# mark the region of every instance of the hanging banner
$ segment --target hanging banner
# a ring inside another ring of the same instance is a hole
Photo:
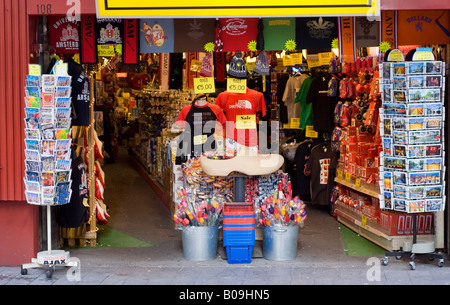
[[[398,45],[423,45],[444,44],[448,44],[450,40],[450,10],[423,10],[419,11],[397,11],[398,29]]]
[[[355,17],[338,17],[339,21],[338,25],[339,31],[339,50],[340,54],[341,62],[350,63],[354,63],[356,60],[356,44],[355,21]]]
[[[57,54],[72,54],[79,53],[79,36],[78,23],[74,20],[67,17],[52,16],[48,16],[49,35],[50,45],[54,47]]]
[[[124,23],[122,19],[107,18],[105,19],[97,19],[96,26],[96,38],[97,46],[113,45],[115,46],[122,45],[123,41],[123,25]]]
[[[220,37],[223,44],[223,52],[244,51],[249,51],[248,46],[251,41],[256,42],[258,31],[258,26],[259,18],[219,18],[221,29]]]
[[[295,28],[295,18],[263,18],[263,22],[264,28],[263,32],[264,36],[264,50],[269,51],[276,50],[274,51],[282,50],[286,49],[285,46],[286,41],[291,40],[295,40],[296,33]]]
[[[197,77],[197,72],[190,69],[191,65],[194,61],[198,61],[196,52],[190,52],[188,53],[187,66],[187,71],[188,85],[188,89],[194,89],[194,83],[193,79]]]
[[[168,91],[169,89],[170,68],[170,53],[163,53],[161,54],[160,55],[159,68],[160,81],[159,83],[161,92],[162,91]]]
[[[143,0],[96,0],[97,16],[102,17],[130,18],[149,17],[170,17],[174,18],[211,17],[269,17],[294,16],[379,16],[379,0],[323,0],[319,1],[301,0],[260,0],[253,3],[249,3],[241,1],[231,0],[225,2],[220,0],[200,0],[188,3],[181,0],[174,0],[162,2]]]
[[[191,52],[205,52],[205,44],[210,42],[214,42],[215,38],[215,29],[216,19],[174,19],[174,53]]]
[[[214,70],[217,83],[218,82],[224,82],[226,78],[226,62],[225,53],[221,52],[214,52],[214,65],[215,69]]]
[[[140,19],[140,53],[172,53],[174,50],[174,26],[173,19]]]
[[[96,19],[94,15],[82,15],[80,25],[80,62],[83,64],[97,64],[97,48],[95,31],[96,25]]]
[[[338,37],[338,19],[334,17],[305,17],[303,18],[296,18],[296,46],[298,50],[303,49],[331,49],[331,44],[333,39]]]
[[[123,64],[138,64],[139,60],[139,21],[136,19],[124,19],[124,32],[123,55]]]
[[[397,33],[397,11],[382,11],[381,15],[380,26],[380,36],[379,43],[385,42],[389,43],[391,49],[398,48]]]
[[[371,21],[366,17],[356,17],[355,27],[356,27],[356,48],[371,47],[375,47],[379,46],[379,21]]]

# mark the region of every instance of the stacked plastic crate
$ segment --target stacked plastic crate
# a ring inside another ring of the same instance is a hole
[[[223,244],[226,248],[227,258],[229,264],[241,264],[250,263],[252,258],[253,248],[255,244],[255,211],[253,202],[240,203],[234,202],[225,204],[223,212]]]

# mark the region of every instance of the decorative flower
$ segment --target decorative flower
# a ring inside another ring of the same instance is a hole
[[[285,50],[289,51],[293,51],[296,50],[296,44],[295,40],[291,39],[290,39],[285,42]]]
[[[382,42],[381,42],[379,47],[380,51],[380,52],[384,53],[390,49],[391,47],[389,43],[389,42],[384,41]]]
[[[257,42],[254,40],[252,40],[248,42],[248,46],[247,46],[249,51],[257,51],[256,45],[257,47]]]
[[[204,45],[204,50],[207,52],[214,52],[214,50],[215,46],[213,42],[209,42]]]

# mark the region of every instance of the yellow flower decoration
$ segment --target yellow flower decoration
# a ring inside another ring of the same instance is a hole
[[[215,46],[213,42],[209,42],[204,45],[204,50],[207,52],[214,52],[214,50]]]
[[[380,51],[380,52],[384,53],[390,49],[391,47],[389,43],[389,42],[384,41],[382,42],[381,42],[379,47]]]
[[[331,46],[332,49],[339,49],[339,40],[338,38],[334,38],[332,41]]]
[[[296,42],[292,39],[290,39],[285,42],[285,50],[289,51],[293,51],[296,50]]]
[[[249,51],[257,51],[256,45],[257,47],[257,42],[254,40],[250,40],[252,41],[249,41],[247,46]]]

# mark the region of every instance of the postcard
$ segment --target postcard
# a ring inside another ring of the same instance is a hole
[[[42,86],[45,87],[54,87],[56,84],[56,76],[52,74],[44,74],[41,76]]]
[[[40,76],[34,75],[27,75],[26,78],[26,86],[33,87],[40,87]]]
[[[70,190],[66,192],[57,193],[56,198],[56,204],[58,205],[65,204],[69,203],[71,197],[72,191]]]
[[[44,140],[42,141],[42,145],[41,154],[44,156],[49,156],[49,155],[53,156],[55,148],[55,141],[53,140]]]
[[[415,200],[411,201],[408,201],[407,203],[408,209],[408,213],[415,213],[424,212],[425,210],[425,201],[423,200]]]
[[[425,88],[425,76],[421,75],[419,76],[408,76],[408,88]]]
[[[444,204],[443,199],[427,199],[425,205],[425,211],[427,212],[431,212],[442,211],[444,208]]]
[[[397,185],[406,185],[407,183],[407,179],[406,174],[407,173],[403,172],[394,171],[393,174],[393,180],[394,186]]]
[[[70,181],[71,174],[71,170],[69,171],[56,171],[55,174],[55,178],[58,183],[61,182],[66,182]]]
[[[28,181],[24,179],[25,186],[27,191],[31,192],[35,192],[40,193],[40,183],[38,182],[32,181]]]
[[[441,170],[443,161],[442,158],[430,158],[424,160],[425,165],[424,170],[428,171],[432,171]]]
[[[408,110],[407,112],[408,116],[423,116],[424,114],[424,105],[422,104],[409,104],[408,106]]]
[[[382,138],[382,142],[383,150],[385,156],[392,156],[393,154],[392,139],[390,138]]]
[[[61,98],[56,98],[56,100],[55,107],[60,108],[70,108],[71,106],[71,98],[69,97],[59,97]]]
[[[55,106],[55,97],[53,92],[45,92],[47,93],[42,93],[42,107],[45,108],[54,108]]]
[[[25,159],[31,161],[40,161],[41,159],[40,155],[38,150],[34,150],[26,149],[25,152]]]
[[[48,172],[53,171],[54,171],[54,163],[55,161],[53,156],[44,156],[41,158],[42,164],[42,171]]]
[[[383,103],[392,102],[392,84],[382,84],[382,99]]]
[[[441,185],[431,185],[429,186],[425,186],[425,194],[426,198],[437,198],[442,197],[443,193],[443,186]]]
[[[425,159],[408,159],[408,171],[424,171],[425,169]]]
[[[35,172],[25,171],[25,176],[27,181],[41,182],[40,181],[40,176],[38,172]]]
[[[409,185],[413,185],[434,184],[439,184],[440,182],[441,172],[419,172],[415,173],[408,173],[409,178],[408,179]]]
[[[45,124],[41,125],[40,129],[43,141],[44,140],[54,140],[55,138],[55,133],[54,129],[53,124]]]
[[[406,199],[407,197],[407,187],[405,186],[398,185],[394,185],[394,193],[393,191],[394,198],[402,198]]]
[[[438,88],[442,87],[442,76],[440,75],[427,75],[425,78],[425,83],[427,88]]]
[[[385,191],[384,194],[384,208],[387,209],[392,209],[392,196],[393,198],[392,192]]]
[[[70,160],[71,154],[70,150],[57,150],[55,154],[55,159],[56,161],[61,160]]]
[[[28,108],[40,108],[41,106],[39,97],[32,96],[29,96],[25,97],[25,107]]]
[[[431,61],[425,63],[425,73],[428,74],[442,74],[444,69],[443,64],[441,61]]]
[[[56,98],[67,98],[71,96],[71,87],[57,87],[56,90]]]
[[[59,171],[66,171],[70,170],[71,165],[71,161],[69,160],[57,160],[56,162],[55,169]]]
[[[30,172],[40,172],[41,170],[41,162],[39,161],[35,161],[25,160],[25,162],[26,170]]]
[[[394,130],[393,133],[393,142],[394,144],[398,144],[403,145],[408,144],[408,132],[399,130]]]
[[[425,191],[425,187],[423,186],[413,186],[407,188],[407,196],[406,194],[407,199],[420,199],[424,198]]]
[[[383,177],[384,187],[386,189],[392,189],[393,184],[392,177],[392,172],[387,171],[383,173]]]
[[[388,80],[391,79],[392,75],[392,66],[390,62],[384,62],[379,66],[381,66],[382,76],[384,80]]]
[[[427,129],[440,129],[443,125],[443,121],[442,117],[428,117],[430,118],[426,118],[426,122],[425,127]]]
[[[424,157],[425,155],[425,146],[423,145],[408,145],[408,157],[411,158],[417,158]]]
[[[57,183],[56,187],[57,193],[59,193],[68,192],[71,188],[72,181],[68,182],[61,182]]]
[[[25,87],[25,96],[28,97],[35,97],[40,98],[41,91],[39,87],[34,87],[36,86],[31,87],[27,87],[29,86]]]
[[[393,63],[393,74],[394,76],[401,75],[405,75],[406,73],[406,64],[404,63]]]
[[[39,122],[38,118],[34,117],[29,117],[31,118],[24,118],[25,126],[25,128],[30,129],[39,129]]]
[[[407,78],[405,77],[394,77],[393,80],[393,89],[396,90],[406,90],[407,88]]]
[[[25,108],[25,117],[28,118],[35,118],[37,121],[39,118],[40,109],[36,108],[27,108],[29,107]]]
[[[434,145],[426,145],[425,148],[425,156],[429,157],[436,156],[441,156],[442,150],[442,146],[441,144],[438,144]]]
[[[40,131],[37,129],[35,129],[25,128],[25,135],[27,140],[40,140]]]
[[[71,86],[71,76],[57,76],[56,85],[58,87],[66,87]]]
[[[53,124],[54,122],[55,117],[54,116],[54,108],[43,108],[42,107],[40,116],[41,124]]]
[[[71,108],[56,108],[56,119],[66,119],[71,117]]]
[[[408,74],[424,74],[425,72],[425,63],[423,62],[408,62]]]
[[[411,131],[409,134],[409,144],[420,144],[433,143],[437,143],[441,142],[441,130],[437,129],[439,130],[429,130],[415,131]]]
[[[398,199],[394,198],[393,202],[394,210],[400,211],[402,212],[406,212],[406,201],[402,199]]]
[[[54,172],[43,172],[42,175],[42,186],[45,187],[55,186],[55,177]]]
[[[399,103],[405,103],[407,101],[407,97],[406,90],[395,90],[394,88],[393,92],[394,102]]]
[[[31,204],[41,204],[41,194],[36,192],[32,192],[26,191],[25,193],[27,200],[28,203]]]
[[[406,114],[406,105],[404,104],[399,104],[383,103],[383,111],[384,115],[401,116],[405,116]]]
[[[71,132],[69,128],[64,128],[66,129],[56,129],[56,138],[57,140],[70,139],[71,137]]]
[[[40,150],[40,141],[38,140],[32,140],[26,139],[25,141],[25,145],[27,150]]]
[[[56,143],[56,150],[66,150],[66,151],[70,149],[72,141],[72,139],[65,139],[63,140],[57,140]]]
[[[396,157],[406,157],[406,145],[394,145],[393,148],[393,155]]]
[[[409,99],[408,97],[409,102],[436,102],[441,100],[441,90],[439,89],[410,89],[408,95]]]
[[[382,127],[383,134],[384,136],[391,135],[392,124],[392,120],[389,118],[384,118],[383,121],[383,129]]]
[[[420,130],[425,128],[425,118],[421,117],[416,117],[414,118],[408,118],[408,130]]]
[[[406,170],[406,158],[387,157],[385,157],[384,160],[384,166],[386,169],[397,170]]]
[[[428,104],[425,104],[424,107],[425,115],[427,116],[438,115],[442,115],[443,113],[443,107],[441,103],[432,103]]]
[[[393,118],[393,128],[396,130],[406,130],[407,128],[406,118],[400,118],[396,117],[398,118]]]

